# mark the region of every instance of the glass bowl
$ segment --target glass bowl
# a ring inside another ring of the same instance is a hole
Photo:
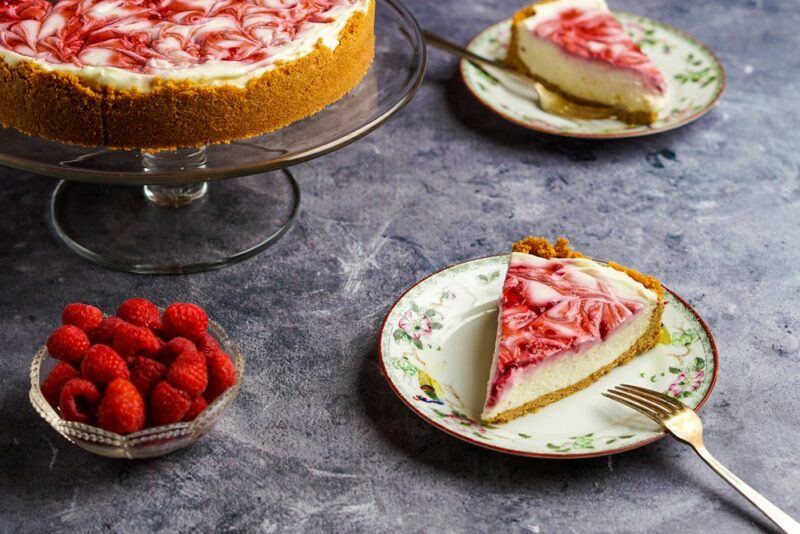
[[[53,367],[56,361],[49,357],[46,347],[41,347],[37,352],[32,362],[30,372],[31,386],[29,396],[32,406],[51,427],[68,440],[86,450],[102,456],[114,458],[140,459],[151,458],[164,455],[191,444],[210,430],[217,421],[230,406],[239,393],[245,370],[245,361],[242,354],[219,324],[209,320],[208,332],[217,340],[221,347],[233,360],[237,373],[236,382],[213,402],[191,422],[184,422],[147,428],[137,432],[125,435],[109,432],[91,425],[63,420],[58,413],[45,399],[40,389],[42,367]]]

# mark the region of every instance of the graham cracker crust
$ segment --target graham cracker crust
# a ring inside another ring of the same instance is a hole
[[[12,66],[0,59],[0,123],[28,134],[72,144],[123,149],[131,148],[166,149],[197,146],[256,136],[279,129],[316,113],[344,96],[359,83],[367,72],[374,56],[374,24],[375,2],[371,1],[367,13],[355,13],[342,30],[337,48],[331,51],[319,41],[311,53],[295,61],[282,64],[241,88],[233,86],[208,87],[187,82],[166,82],[145,93],[135,90],[119,90],[107,86],[93,87],[72,73],[44,70],[30,60]]]
[[[626,363],[638,355],[653,348],[658,342],[664,306],[663,294],[664,290],[657,278],[643,274],[619,264],[608,262],[609,266],[627,274],[658,295],[658,303],[651,315],[647,329],[643,334],[630,348],[609,364],[597,370],[587,377],[574,384],[547,394],[515,408],[502,412],[491,418],[482,420],[487,423],[504,423],[527,414],[533,413],[546,406],[573,394],[589,386],[616,367]],[[513,244],[512,250],[545,258],[590,258],[570,248],[567,238],[559,237],[553,245],[544,237],[529,236]]]

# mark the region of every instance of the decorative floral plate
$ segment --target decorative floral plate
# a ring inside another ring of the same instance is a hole
[[[712,392],[717,372],[717,351],[711,334],[704,322],[688,304],[668,290],[659,345],[616,369],[588,388],[529,415],[504,424],[489,425],[480,421],[495,339],[498,300],[507,267],[508,255],[500,255],[457,264],[428,277],[409,289],[392,307],[381,330],[379,359],[388,382],[397,395],[418,415],[439,429],[471,443],[502,452],[544,458],[576,458],[607,455],[639,447],[665,436],[659,427],[640,414],[601,396],[601,392],[621,383],[631,383],[668,393],[693,408],[699,408]]]
[[[467,87],[480,102],[506,119],[527,128],[556,135],[585,138],[615,138],[644,136],[677,128],[698,119],[712,108],[722,93],[725,85],[725,73],[720,61],[707,47],[692,37],[668,25],[646,17],[615,11],[615,16],[621,21],[630,35],[663,73],[668,83],[667,106],[661,117],[652,125],[632,126],[615,119],[585,120],[573,120],[548,113],[539,108],[532,89],[514,80],[513,76],[496,69],[480,67],[467,61],[461,61],[461,74]],[[505,59],[510,33],[510,19],[495,24],[478,34],[467,47],[472,51],[490,58]]]

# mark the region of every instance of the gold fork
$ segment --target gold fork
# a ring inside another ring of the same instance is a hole
[[[696,413],[674,398],[652,390],[636,386],[624,384],[603,393],[604,396],[623,404],[643,414],[657,423],[682,442],[691,445],[703,461],[747,499],[783,531],[792,534],[800,534],[800,524],[773,504],[727,469],[712,456],[704,445],[701,420]]]

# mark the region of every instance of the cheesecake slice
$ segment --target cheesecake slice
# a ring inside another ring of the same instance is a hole
[[[663,289],[658,280],[614,263],[599,263],[569,248],[567,239],[559,238],[554,245],[542,237],[529,237],[514,244],[499,303],[498,332],[482,419],[490,423],[505,422],[532,412],[585,388],[615,367],[650,349],[657,343],[663,309]]]
[[[506,61],[513,67],[535,78],[547,87],[572,100],[588,104],[614,107],[617,117],[631,124],[648,124],[654,122],[665,107],[667,83],[658,68],[633,41],[602,0],[544,0],[518,11],[513,18],[510,41]]]

